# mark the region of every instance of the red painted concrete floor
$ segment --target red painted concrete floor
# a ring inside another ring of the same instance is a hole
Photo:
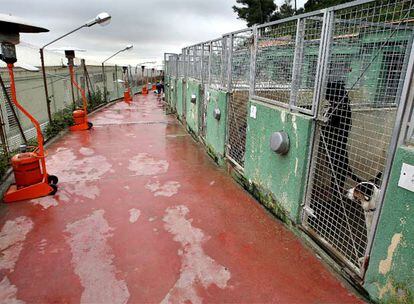
[[[58,140],[49,148],[48,167],[51,174],[56,174],[60,180],[58,192],[55,196],[0,206],[0,303],[79,303],[204,303],[213,302],[250,303],[355,303],[362,302],[343,286],[298,239],[271,216],[229,177],[215,165],[172,116],[166,116],[155,96],[135,97],[132,107],[120,102],[90,117],[96,128],[88,132],[69,133]]]

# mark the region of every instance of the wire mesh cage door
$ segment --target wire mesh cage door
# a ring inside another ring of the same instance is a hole
[[[210,54],[210,50],[211,46],[210,42],[202,43],[201,50],[201,94],[199,106],[199,119],[200,117],[199,131],[201,138],[205,139],[206,133],[206,123],[207,107],[209,99],[208,80],[209,72]]]
[[[185,48],[183,52],[183,68],[182,89],[182,94],[181,98],[182,102],[182,117],[184,122],[186,118],[187,108],[187,103],[186,105],[187,99],[187,94],[188,78],[190,77],[191,73],[191,67],[192,69],[191,60],[190,53],[191,53],[189,48]]]
[[[230,41],[231,53],[229,67],[229,85],[231,89],[228,107],[227,147],[226,152],[228,159],[240,167],[244,168],[245,147],[246,141],[247,119],[249,97],[250,79],[250,63],[252,50],[254,46],[253,31],[251,28],[244,31],[232,34]]]
[[[394,3],[375,1],[352,6],[347,5],[331,10],[327,19],[325,56],[321,57],[323,73],[320,85],[319,109],[317,115],[306,200],[303,212],[303,224],[306,230],[347,267],[359,276],[363,276],[369,256],[369,245],[375,231],[375,219],[380,209],[383,191],[386,185],[382,181],[393,152],[393,131],[398,125],[397,111],[403,104],[401,97],[411,50],[413,33],[413,10],[411,1],[400,0]]]

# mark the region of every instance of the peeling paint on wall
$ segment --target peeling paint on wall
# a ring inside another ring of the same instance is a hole
[[[190,302],[195,304],[202,303],[202,298],[197,294],[197,288],[199,283],[206,289],[213,284],[222,289],[227,288],[227,283],[231,276],[230,271],[226,268],[218,263],[203,251],[202,244],[208,240],[201,229],[192,226],[192,219],[185,219],[190,210],[185,206],[181,206],[171,207],[166,210],[166,214],[163,219],[165,229],[169,232],[174,235],[174,240],[183,246],[178,252],[182,259],[182,264],[179,278],[162,301],[161,303],[183,303]]]
[[[387,254],[387,258],[385,260],[381,260],[379,264],[379,272],[383,275],[387,274],[390,271],[392,264],[393,257],[396,249],[401,240],[402,236],[402,234],[400,233],[396,233],[392,238],[391,243],[388,248]]]
[[[280,110],[280,115],[282,123],[285,123],[286,121],[286,112],[282,110],[281,112]]]
[[[296,148],[297,150],[299,146],[298,135],[298,129],[296,121],[296,116],[294,115],[292,115],[292,125],[295,137]]]
[[[392,291],[393,289],[392,283],[391,281],[387,281],[386,285],[385,285],[381,288],[377,288],[379,289],[379,293],[378,297],[381,299],[383,299],[384,295]]]
[[[116,275],[117,271],[113,263],[114,256],[107,242],[107,238],[111,236],[110,232],[112,231],[104,217],[104,210],[97,210],[87,217],[67,225],[65,231],[71,235],[66,239],[71,248],[72,254],[72,263],[75,273],[79,276],[81,284],[84,289],[81,298],[81,303],[126,303],[130,295],[126,284],[124,280],[117,279]]]

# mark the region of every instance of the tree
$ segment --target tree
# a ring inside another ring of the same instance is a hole
[[[243,6],[233,6],[234,13],[237,13],[239,19],[243,19],[243,20],[247,21],[247,26],[249,27],[255,24],[261,24],[269,21],[274,13],[276,11],[277,7],[273,0],[236,0],[237,3]]]
[[[305,12],[310,12],[316,10],[318,10],[337,5],[353,1],[354,0],[308,0],[304,5]]]
[[[278,20],[290,17],[298,13],[296,11],[292,6],[291,0],[285,0],[283,4],[281,5],[279,9],[274,12],[270,19],[272,21]]]

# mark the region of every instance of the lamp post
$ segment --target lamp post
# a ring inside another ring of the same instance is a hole
[[[46,74],[45,70],[44,57],[44,49],[48,46],[65,37],[85,27],[90,27],[96,24],[100,24],[102,26],[109,24],[111,17],[108,13],[104,12],[98,14],[95,18],[91,20],[69,32],[61,36],[46,44],[40,48],[40,55],[41,63],[43,78],[45,92],[47,108],[48,116],[50,124],[52,121],[52,117],[50,107],[50,103],[48,91]]]
[[[133,48],[133,45],[131,44],[129,45],[128,45],[124,48],[116,52],[112,55],[106,59],[102,62],[102,71],[104,83],[104,94],[105,102],[107,102],[107,84],[105,70],[105,65],[104,67],[105,62],[106,62],[115,56],[122,52],[129,50]]]

